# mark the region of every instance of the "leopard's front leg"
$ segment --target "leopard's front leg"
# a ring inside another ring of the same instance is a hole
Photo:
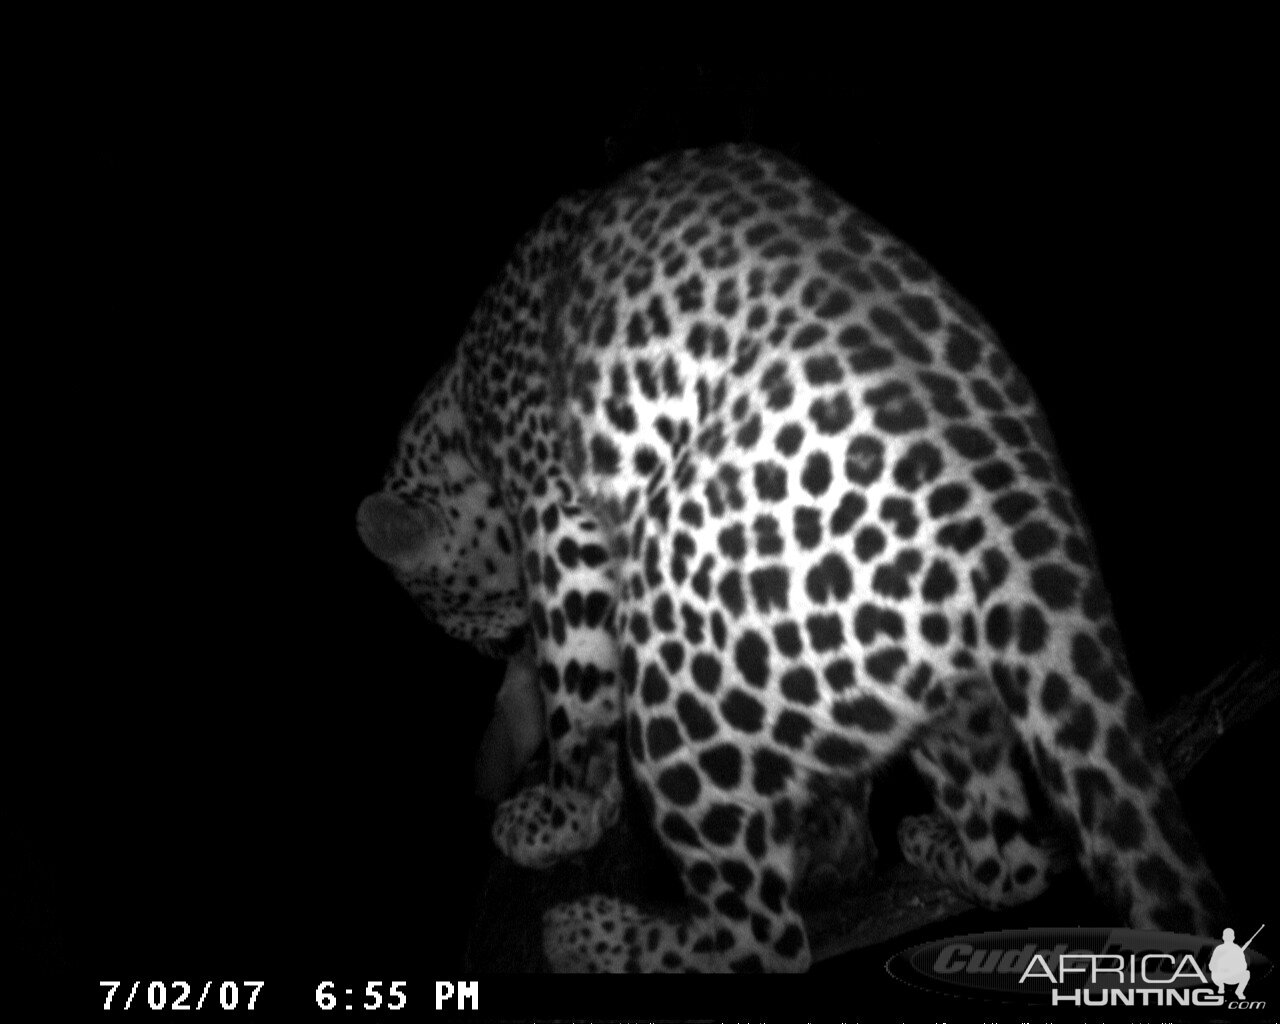
[[[517,863],[539,868],[595,845],[605,829],[616,822],[623,797],[617,762],[622,713],[617,670],[618,648],[612,631],[616,584],[604,532],[586,509],[555,494],[527,500],[518,518],[524,553],[524,569],[551,762],[548,782],[528,788],[499,806],[492,833],[499,848]]]

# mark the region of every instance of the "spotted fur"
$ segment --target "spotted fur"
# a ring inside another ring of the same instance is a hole
[[[523,241],[475,314],[455,360],[429,384],[404,431],[384,488],[360,506],[360,531],[436,622],[495,655],[533,633],[553,764],[549,781],[502,804],[494,829],[499,846],[522,864],[544,864],[594,843],[618,813],[618,756],[626,755],[655,828],[682,870],[688,908],[677,920],[601,898],[560,907],[546,918],[546,955],[558,970],[805,970],[811,954],[794,902],[798,825],[815,795],[864,783],[889,756],[906,749],[935,791],[937,812],[902,822],[900,840],[907,858],[987,907],[1019,901],[1043,891],[1053,860],[1021,778],[1036,775],[1087,873],[1132,925],[1210,933],[1220,898],[1151,744],[1081,519],[1032,393],[984,321],[911,250],[783,158],[751,149],[680,153],[644,165],[610,188],[561,200]]]

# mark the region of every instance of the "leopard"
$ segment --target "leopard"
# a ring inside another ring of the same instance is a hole
[[[492,658],[530,657],[542,699],[548,774],[497,805],[492,834],[499,851],[524,867],[543,868],[590,849],[617,820],[626,781],[679,874],[684,903],[673,911],[598,893],[553,906],[541,919],[544,959],[557,972],[802,972],[813,958],[796,897],[803,820],[815,801],[865,786],[890,760],[908,758],[933,794],[932,810],[903,817],[896,834],[905,860],[982,908],[1003,909],[1040,896],[1059,869],[1061,841],[1103,903],[1128,926],[1211,935],[1226,905],[1159,757],[1097,566],[1093,543],[1037,398],[986,320],[916,252],[786,155],[739,144],[675,152],[643,163],[606,187],[564,195],[520,241],[472,314],[454,356],[429,380],[406,421],[381,487],[358,505],[357,531],[434,624]]]
[[[795,850],[795,903],[803,911],[818,913],[874,876],[878,853],[871,823],[869,776],[862,775],[840,780],[814,777],[805,816],[800,821]],[[492,714],[481,739],[474,766],[474,793],[481,801],[496,802],[536,775],[546,743],[544,712],[532,645],[527,642],[523,651],[507,659],[504,676],[493,702]]]

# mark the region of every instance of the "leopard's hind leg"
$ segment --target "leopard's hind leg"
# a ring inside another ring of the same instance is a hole
[[[1132,683],[1099,583],[1079,567],[1047,563],[1022,569],[1027,578],[1014,577],[1007,593],[1018,596],[991,603],[986,615],[1010,623],[1010,629],[986,629],[985,665],[1015,730],[1028,750],[1045,792],[1078,843],[1080,861],[1096,890],[1134,927],[1207,935],[1220,933],[1226,910],[1225,900],[1189,828],[1146,724],[1143,704]],[[1034,595],[1040,603],[1022,600],[1022,595]]]
[[[899,841],[906,860],[973,903],[989,908],[1021,904],[1040,894],[1063,859],[1029,796],[1019,764],[1019,741],[991,681],[975,677],[960,679],[948,687],[951,697],[942,716],[921,732],[911,751],[911,759],[932,787],[937,810],[932,814],[906,817],[899,825]]]

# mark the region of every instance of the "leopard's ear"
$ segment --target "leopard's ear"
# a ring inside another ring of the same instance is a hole
[[[421,510],[412,508],[393,495],[385,492],[376,492],[368,496],[361,502],[357,514],[357,529],[364,544],[378,558],[387,562],[395,562],[417,553],[429,543],[438,526],[433,516]]]

